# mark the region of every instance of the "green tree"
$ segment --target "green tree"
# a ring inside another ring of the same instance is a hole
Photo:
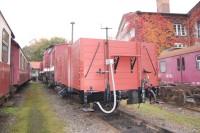
[[[43,38],[35,41],[35,42],[28,46],[25,46],[23,49],[23,50],[25,54],[29,59],[31,61],[41,61],[43,56],[43,52],[44,52],[46,48],[52,45],[58,44],[66,42],[64,38],[56,37],[52,37],[54,38],[47,39]]]

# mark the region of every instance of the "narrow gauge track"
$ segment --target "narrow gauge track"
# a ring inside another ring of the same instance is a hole
[[[103,120],[112,126],[117,129],[121,132],[126,133],[139,133],[137,132],[144,133],[173,133],[173,132],[169,130],[164,128],[165,127],[161,127],[154,125],[153,125],[146,121],[138,118],[134,115],[129,113],[130,112],[123,111],[120,109],[118,109],[118,110],[111,114],[104,114],[98,110],[94,113],[94,115]]]
[[[200,113],[200,107],[184,107],[185,109],[196,112]]]
[[[113,113],[111,114],[105,114],[98,109],[97,109],[95,105],[95,112],[84,112],[88,114],[87,116],[91,117],[95,117],[98,119],[100,119],[107,124],[108,124],[119,131],[119,132],[126,133],[173,133],[173,132],[163,127],[158,127],[160,126],[153,125],[146,121],[138,118],[135,115],[125,111],[119,108]],[[80,105],[80,100],[78,96],[72,96],[70,101],[73,102],[73,105],[77,105],[80,110],[82,107],[81,103]],[[68,98],[64,100],[69,100],[69,98]]]

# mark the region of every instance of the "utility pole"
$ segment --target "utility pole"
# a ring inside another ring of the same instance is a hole
[[[106,38],[104,48],[104,54],[105,64],[104,69],[107,74],[105,83],[106,83],[106,90],[105,90],[107,94],[106,95],[106,102],[108,100],[109,102],[110,96],[110,91],[109,76],[109,65],[106,64],[106,60],[109,59],[109,46],[108,31],[109,29],[113,29],[112,28],[106,27],[104,28],[100,28],[106,31]]]
[[[106,27],[104,28],[100,28],[106,30],[106,44],[108,44],[108,30],[113,28]]]
[[[73,44],[73,38],[74,30],[74,26],[75,22],[71,21],[73,22],[70,23],[72,27],[71,32],[71,44]]]

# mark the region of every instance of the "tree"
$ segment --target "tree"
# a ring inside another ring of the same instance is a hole
[[[64,38],[54,37],[50,39],[44,39],[44,38],[37,40],[33,43],[31,45],[27,46],[24,47],[23,50],[25,54],[29,59],[31,61],[41,61],[43,56],[43,54],[46,48],[47,48],[51,45],[59,44],[62,43],[66,42]]]
[[[139,33],[138,33],[140,38],[138,39],[144,41],[144,42],[148,42],[156,44],[156,46],[159,54],[163,49],[164,49],[169,47],[173,45],[174,43],[175,38],[174,33],[173,25],[170,21],[166,19],[162,16],[159,14],[149,14],[147,13],[140,16],[139,19],[136,20],[139,28],[140,28]]]

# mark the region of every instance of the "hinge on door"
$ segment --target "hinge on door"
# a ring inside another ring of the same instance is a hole
[[[136,57],[131,57],[130,60],[131,73],[133,73],[134,66],[136,62]]]
[[[116,73],[116,71],[119,61],[120,57],[119,56],[115,56],[114,59],[114,73]]]

